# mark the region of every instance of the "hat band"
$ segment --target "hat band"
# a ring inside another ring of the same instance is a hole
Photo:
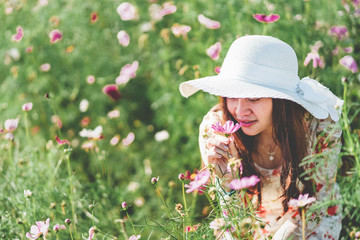
[[[300,80],[299,76],[294,72],[278,69],[267,67],[262,65],[258,65],[253,63],[237,61],[234,62],[226,61],[226,58],[221,69],[219,76],[222,79],[231,79],[236,80],[242,82],[246,82],[256,84],[273,88],[283,89],[289,91],[296,92],[298,84]]]

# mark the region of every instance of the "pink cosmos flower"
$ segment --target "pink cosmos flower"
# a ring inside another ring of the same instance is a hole
[[[351,71],[353,73],[354,73],[358,72],[358,68],[357,64],[355,60],[352,56],[348,55],[345,56],[339,60],[339,63],[347,69]]]
[[[157,177],[152,177],[151,182],[152,184],[156,184],[159,180],[159,176]]]
[[[214,69],[215,73],[219,74],[220,73],[221,67],[220,66],[216,66]]]
[[[91,227],[89,230],[89,236],[87,240],[92,240],[95,234],[96,228],[97,227]]]
[[[150,16],[153,21],[160,21],[166,15],[172,14],[172,13],[176,12],[177,8],[172,2],[166,2],[161,6],[157,4],[151,4],[149,8]]]
[[[93,23],[97,22],[98,20],[98,14],[96,12],[92,12],[90,15],[90,22]]]
[[[58,136],[55,136],[55,138],[57,142],[60,146],[66,144],[70,145],[70,144],[69,140],[64,139],[66,140],[60,140]]]
[[[112,119],[117,118],[120,116],[120,111],[116,109],[111,111],[107,114],[108,118]]]
[[[201,190],[207,182],[211,174],[211,172],[207,169],[204,170],[198,173],[195,177],[195,179],[188,184],[187,184],[184,186],[189,189],[186,190],[186,193],[188,193],[192,192],[196,190]]]
[[[65,225],[56,224],[55,226],[54,224],[53,231],[58,232],[59,230],[63,230],[67,228],[66,227]]]
[[[219,229],[224,226],[225,226],[225,222],[223,218],[218,218],[214,219],[211,223],[210,221],[209,228],[214,229]]]
[[[117,11],[120,16],[120,17],[123,21],[127,21],[135,19],[136,17],[137,12],[135,7],[131,4],[127,2],[123,2],[118,6]]]
[[[46,236],[48,232],[49,228],[50,217],[45,222],[43,221],[38,221],[37,220],[36,225],[32,225],[31,227],[30,234],[28,231],[25,236],[31,239],[36,239],[40,237],[43,237],[43,239],[46,239]]]
[[[57,127],[62,128],[63,124],[62,126],[62,122],[59,116],[55,115],[54,114],[51,118],[52,121]]]
[[[33,46],[29,46],[28,48],[27,46],[26,53],[31,53],[33,50]]]
[[[187,25],[184,25],[174,24],[171,28],[172,33],[177,37],[178,37],[182,36],[185,40],[187,38],[187,34],[190,30],[191,32],[191,27]]]
[[[127,64],[121,68],[120,74],[116,79],[115,81],[118,85],[127,83],[129,80],[136,77],[136,72],[138,68],[139,64],[138,61],[135,61],[131,64]]]
[[[307,66],[312,59],[313,63],[313,68],[317,68],[319,66],[320,68],[324,68],[325,67],[325,63],[323,59],[316,51],[313,51],[309,53],[308,54],[304,61],[304,66]]]
[[[30,102],[28,103],[23,104],[22,109],[24,111],[28,111],[32,110],[33,104]]]
[[[23,32],[23,28],[20,26],[18,26],[16,30],[16,34],[13,35],[12,38],[13,41],[20,42],[22,39],[24,34]]]
[[[118,32],[117,37],[120,45],[125,46],[123,47],[127,47],[128,46],[130,42],[130,38],[126,31],[122,30]]]
[[[61,40],[62,38],[62,34],[59,30],[55,29],[53,30],[49,33],[50,42],[53,43],[55,43]]]
[[[303,194],[305,195],[300,194],[298,198],[299,199],[292,199],[288,202],[288,206],[294,208],[300,208],[304,207],[309,204],[315,201],[316,199],[317,198],[313,197],[308,198],[309,194]]]
[[[135,134],[132,132],[130,132],[127,136],[127,137],[122,140],[122,144],[125,146],[127,146],[131,144],[134,140],[135,138]]]
[[[340,40],[341,40],[347,37],[348,33],[348,28],[347,30],[346,26],[334,26],[329,30],[329,34],[337,37],[339,41]]]
[[[165,2],[164,4],[163,2],[162,8],[163,9],[161,9],[159,14],[162,16],[168,15],[176,12],[177,8],[172,2]]]
[[[198,17],[198,21],[206,27],[206,28],[211,29],[216,29],[220,28],[221,24],[217,21],[212,20],[206,17],[203,14],[199,14]]]
[[[256,185],[261,180],[255,175],[253,175],[249,177],[244,177],[240,179],[233,179],[230,183],[230,188],[236,190],[240,190],[242,189],[251,187]]]
[[[121,204],[122,209],[127,209],[127,204],[124,200]]]
[[[280,18],[281,17],[277,14],[272,14],[268,15],[262,14],[253,14],[254,19],[260,22],[267,23],[272,23],[278,21]]]
[[[111,99],[115,101],[119,100],[122,96],[120,92],[118,90],[118,86],[114,84],[109,84],[111,85],[107,85],[103,88],[103,92],[108,95]]]
[[[141,235],[133,235],[128,239],[131,240],[137,240],[141,238]]]
[[[6,121],[5,119],[4,127],[6,131],[11,132],[15,130],[18,126],[19,119],[7,119]]]
[[[88,84],[93,84],[95,81],[95,77],[92,75],[87,76],[87,80],[86,78]]]
[[[216,42],[215,44],[209,47],[206,51],[207,55],[213,59],[213,60],[217,60],[219,57],[221,49],[222,46],[220,42]]]
[[[51,67],[52,66],[48,63],[44,63],[46,64],[42,64],[40,67],[40,71],[45,72],[46,72],[50,71]]]
[[[346,53],[352,53],[353,51],[353,47],[350,46],[348,47],[343,48],[343,51]]]
[[[114,146],[118,144],[120,140],[120,136],[119,135],[115,135],[110,141],[110,145]]]
[[[234,124],[234,122],[230,120],[229,120],[223,125],[222,126],[220,122],[216,122],[218,123],[212,125],[211,128],[217,132],[217,133],[221,133],[228,137],[231,134],[236,132],[241,126],[242,125],[238,123]]]

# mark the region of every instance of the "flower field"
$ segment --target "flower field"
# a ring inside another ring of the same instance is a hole
[[[345,101],[341,118],[343,146],[336,179],[340,187],[342,199],[312,200],[307,216],[317,209],[337,204],[342,214],[342,226],[341,239],[360,239],[360,71],[360,2],[356,0],[331,1],[321,0],[264,0],[192,0],[174,1],[152,0],[107,1],[51,0],[0,0],[0,47],[0,239],[220,239],[229,226],[220,216],[216,194],[211,186],[204,186],[209,177],[208,169],[199,173],[201,162],[198,146],[199,125],[207,111],[218,102],[217,98],[208,94],[199,93],[188,99],[182,98],[178,89],[181,82],[195,78],[218,74],[227,50],[235,38],[248,34],[271,35],[289,43],[298,55],[300,78],[310,76],[325,85]],[[251,239],[251,231],[255,231],[254,219],[248,222],[246,212],[254,212],[255,208],[235,199],[230,209],[242,206],[244,210],[232,218],[232,226],[241,223],[234,229],[239,239]],[[239,181],[236,186],[247,184]]]

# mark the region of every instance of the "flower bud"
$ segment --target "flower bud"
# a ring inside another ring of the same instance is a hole
[[[158,182],[159,178],[159,175],[156,179],[154,176],[151,180],[152,185],[153,184],[156,184]]]
[[[126,210],[127,208],[128,207],[126,202],[124,200],[121,204],[122,209]]]
[[[184,181],[185,179],[185,175],[182,173],[181,172],[178,176],[178,178],[180,181]]]
[[[65,219],[64,223],[65,221],[65,224],[70,225],[72,221],[70,220],[72,219]]]

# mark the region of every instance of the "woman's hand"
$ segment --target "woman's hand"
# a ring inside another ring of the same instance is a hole
[[[239,158],[234,142],[234,138],[231,136],[228,138],[217,134],[212,137],[208,138],[206,145],[207,152],[206,157],[204,160],[204,164],[207,165],[211,164],[215,165],[216,175],[220,177],[224,177],[231,178],[232,176],[231,172],[227,168],[228,160],[233,157],[237,159]]]

